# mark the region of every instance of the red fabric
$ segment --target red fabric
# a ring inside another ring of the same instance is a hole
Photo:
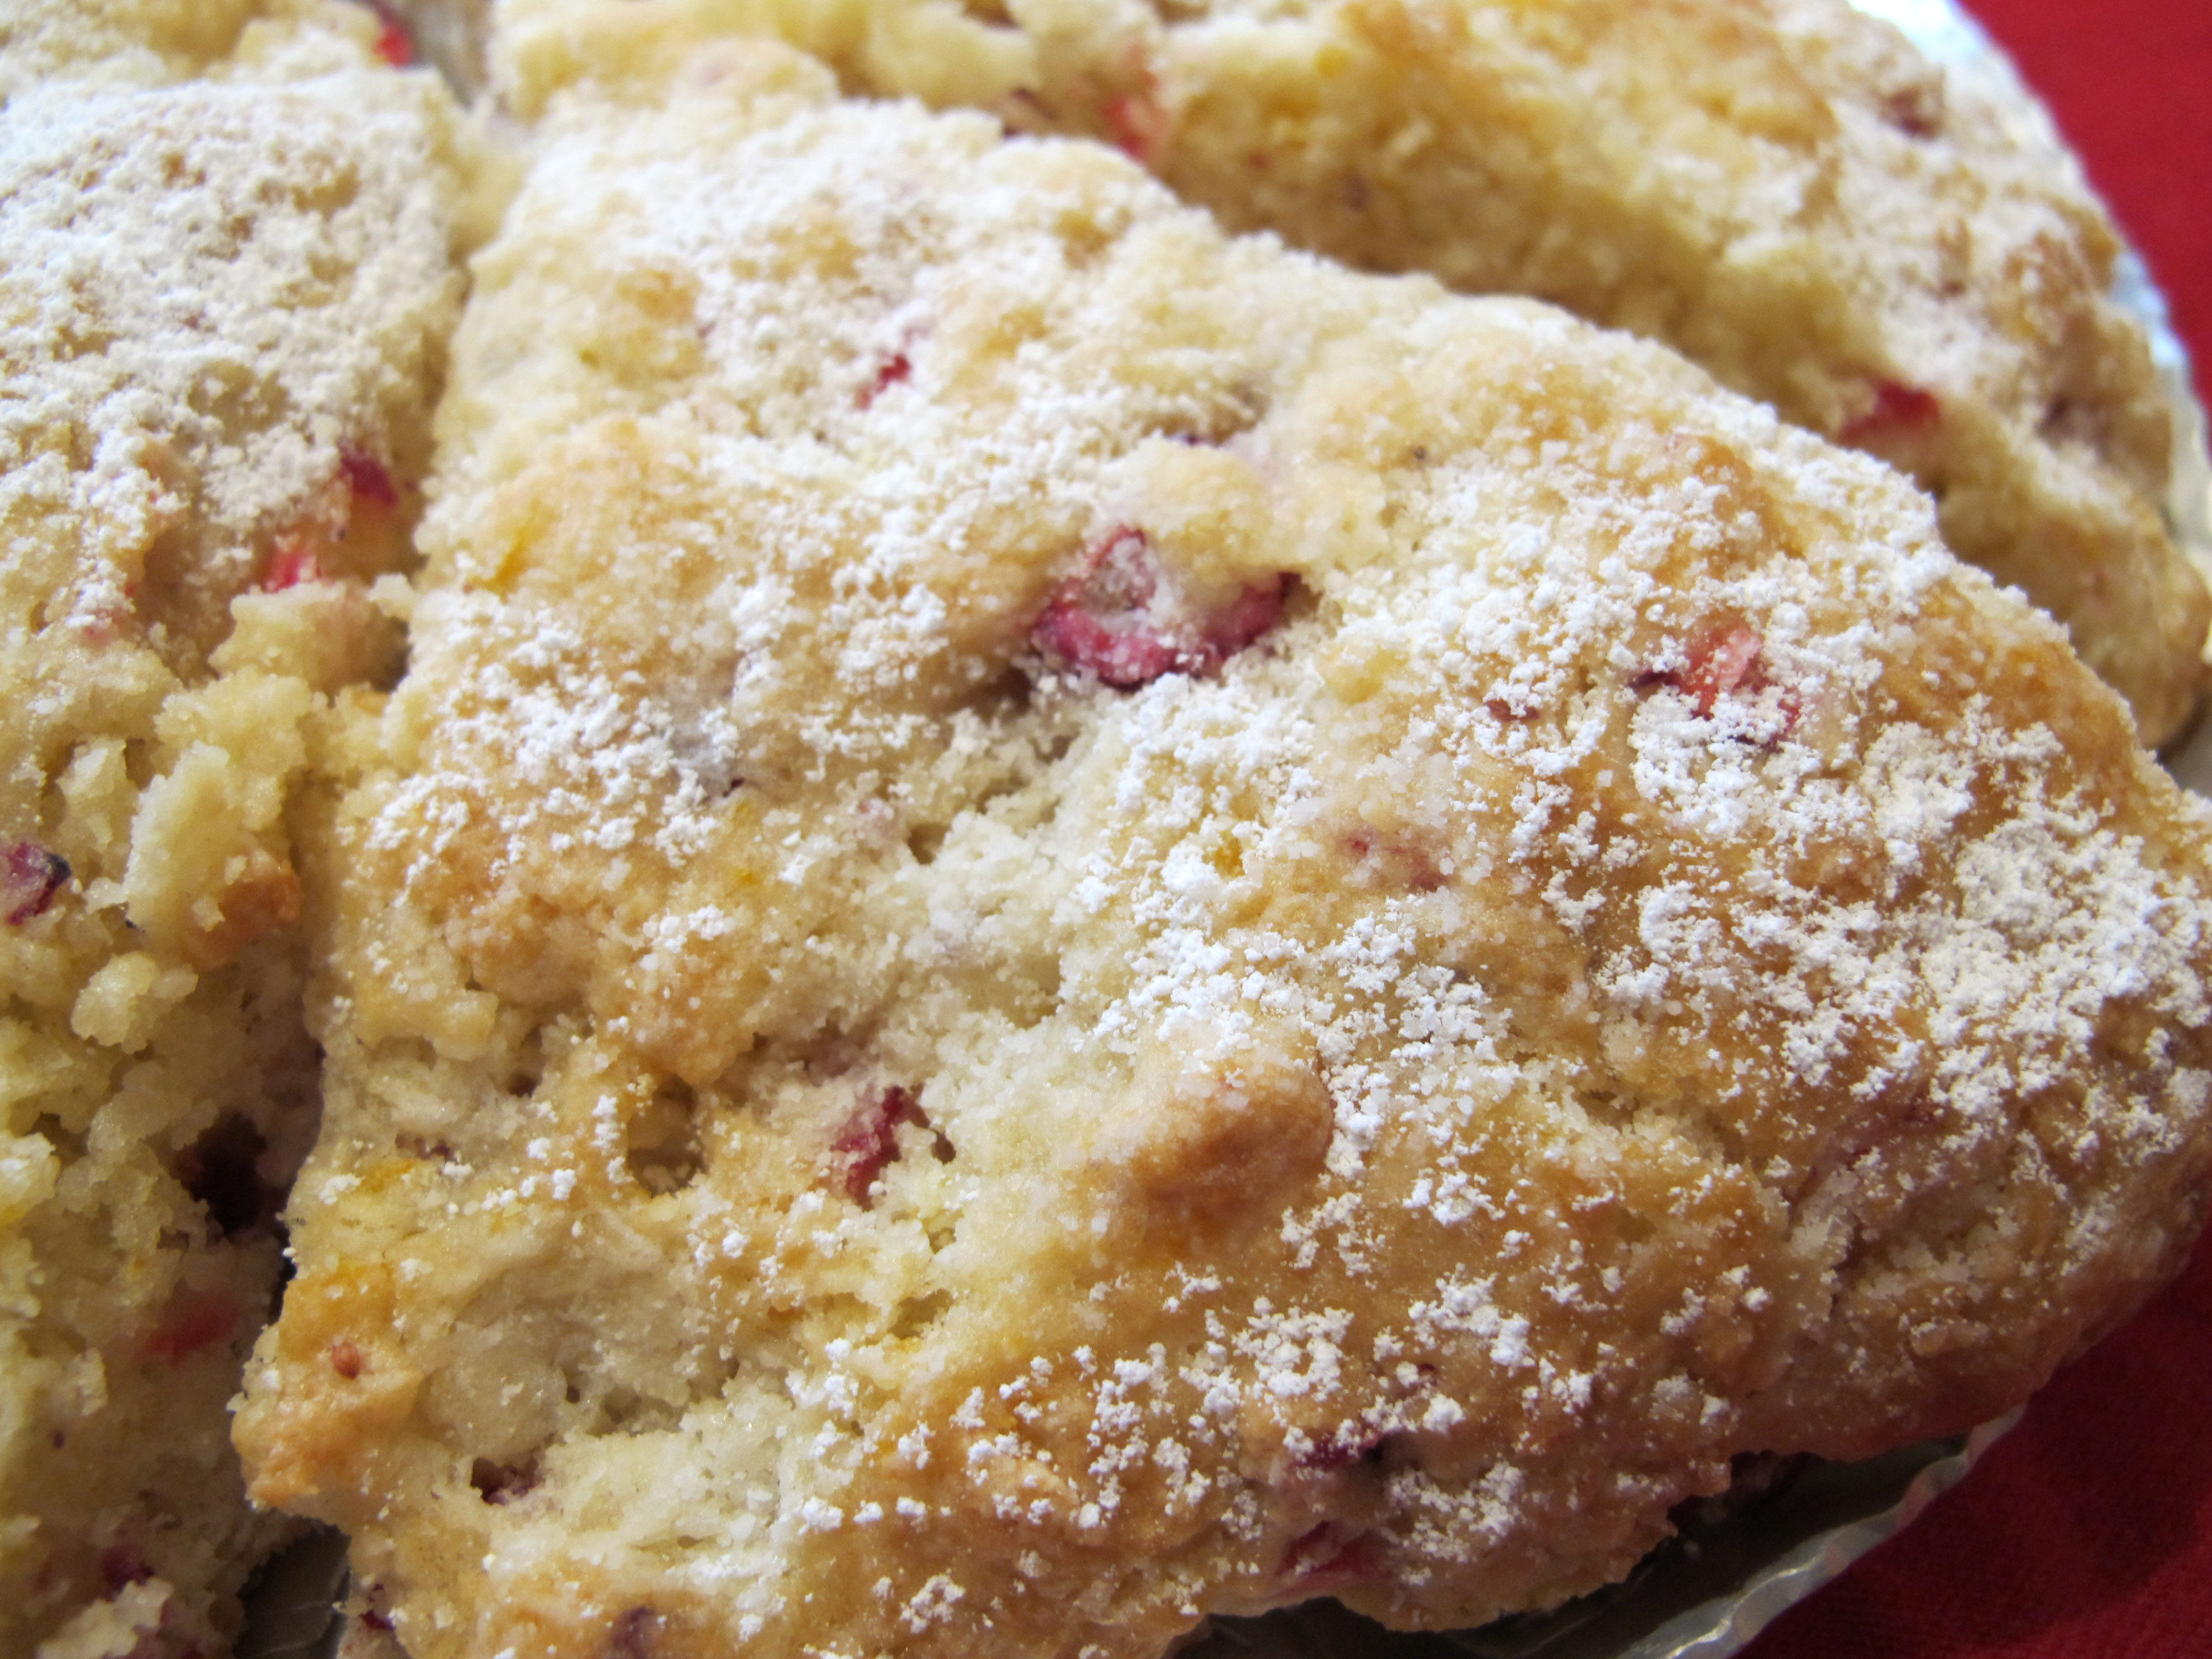
[[[2208,386],[2207,362],[2212,356],[2212,4],[2204,0],[1966,0],[1967,9],[1978,15],[2052,109],[2124,228],[2146,258],[2172,307],[2180,334],[2191,349],[2200,390]]]
[[[2132,1322],[2059,1376],[2032,1402],[2024,1419],[1966,1480],[1900,1534],[1772,1626],[1747,1650],[1746,1659],[2201,1659],[2212,1655],[2212,1423],[2201,1404],[2212,1346],[2212,1249],[2201,1248],[2189,1272]]]
[[[2056,1380],[1972,1475],[1901,1534],[1774,1626],[1747,1650],[1753,1659],[2212,1659],[2212,1418],[2203,1408],[2212,1370],[2212,1248],[2200,1248],[2191,1270],[2142,1316]],[[2212,387],[2212,0],[1966,0],[2047,101],[2168,297],[2203,388]]]

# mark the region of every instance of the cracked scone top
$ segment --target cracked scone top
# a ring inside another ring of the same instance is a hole
[[[1272,228],[1293,243],[1369,270],[1427,271],[1462,291],[1525,293],[1668,343],[1794,422],[1893,461],[1938,497],[1948,544],[2058,616],[2085,659],[2131,702],[2145,742],[2172,738],[2197,706],[2212,601],[2161,523],[2172,417],[2141,329],[2110,295],[2119,241],[2071,160],[2016,90],[1923,60],[1893,28],[1833,0],[1015,0],[988,18],[940,0],[874,0],[833,7],[789,0],[735,8],[700,0],[500,0],[499,76],[507,95],[526,109],[578,59],[647,64],[696,27],[772,28],[834,62],[849,88],[985,107],[1018,129],[1082,133],[1119,144],[1232,229]]]
[[[282,1188],[313,1134],[317,1056],[303,1030],[295,817],[335,696],[398,668],[400,629],[368,599],[370,580],[403,562],[444,343],[458,315],[452,104],[435,84],[377,64],[367,13],[286,6],[205,8],[193,63],[123,50],[179,21],[176,8],[32,8],[10,16],[0,71],[35,60],[46,78],[11,84],[0,131],[0,1652],[51,1659],[214,1657],[238,1630],[240,1584],[290,1523],[251,1510],[228,1435],[228,1403],[277,1287]],[[195,67],[219,78],[161,84]]]
[[[251,1367],[237,1434],[259,1498],[343,1526],[368,1607],[419,1659],[502,1655],[1153,1655],[1201,1616],[1330,1593],[1391,1623],[1451,1626],[1553,1601],[1623,1572],[1743,1450],[1860,1454],[2001,1410],[2170,1272],[2194,1230],[2208,1153],[2204,821],[2130,741],[2127,714],[2040,617],[1942,551],[1927,502],[1887,469],[1788,429],[1665,352],[1520,301],[1474,301],[1226,237],[1102,147],[1006,137],[993,119],[830,101],[826,73],[776,49],[725,42],[679,60],[669,86],[578,87],[557,102],[458,337],[405,680],[353,733],[324,916],[325,1127],[290,1206],[299,1273]]]

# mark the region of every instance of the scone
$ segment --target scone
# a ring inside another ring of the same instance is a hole
[[[2212,1154],[2206,819],[2130,741],[2128,715],[2042,616],[1943,552],[1927,501],[1892,470],[1788,428],[1664,350],[1522,300],[1474,301],[1224,235],[1105,147],[1008,137],[991,118],[832,101],[828,73],[776,48],[729,40],[556,100],[524,191],[478,265],[445,405],[406,678],[354,732],[319,915],[325,1117],[289,1210],[299,1273],[251,1366],[237,1432],[258,1497],[346,1528],[368,1612],[417,1658],[728,1655],[1152,1656],[1204,1616],[1331,1594],[1394,1625],[1451,1627],[1553,1602],[1624,1572],[1742,1452],[1864,1453],[2000,1412],[2132,1306],[2182,1259]]]
[[[304,959],[293,821],[336,700],[398,672],[403,635],[368,589],[406,561],[446,340],[459,313],[450,100],[435,82],[378,64],[367,14],[343,7],[319,30],[296,8],[283,24],[234,30],[217,79],[166,86],[151,59],[84,59],[85,75],[16,88],[0,117],[0,1081],[8,1115],[0,1144],[0,1653],[64,1659],[227,1654],[242,1580],[286,1522],[251,1512],[228,1434],[228,1401],[278,1285],[277,1206],[313,1131],[318,1054],[301,1021]]]
[[[578,58],[653,58],[663,35],[697,26],[775,28],[833,60],[850,87],[986,106],[1017,128],[1085,133],[1116,142],[1233,229],[1264,228],[1364,269],[1427,271],[1462,291],[1526,293],[1668,343],[1788,419],[1904,467],[1937,497],[1948,544],[2057,615],[2087,661],[2130,700],[2146,743],[2173,737],[2197,707],[2211,604],[2161,522],[2171,420],[2140,329],[2109,296],[2118,242],[2068,155],[2012,105],[1922,60],[1893,29],[1835,0],[1016,0],[997,24],[941,0],[872,0],[858,7],[692,0],[504,0],[503,81],[525,110]]]

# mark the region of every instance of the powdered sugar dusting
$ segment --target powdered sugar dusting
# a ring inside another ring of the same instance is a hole
[[[0,355],[9,388],[0,404],[0,514],[15,539],[68,524],[78,574],[67,588],[71,617],[88,625],[125,608],[159,538],[188,538],[204,580],[234,589],[250,577],[257,538],[301,512],[340,470],[339,446],[389,425],[390,411],[419,393],[429,341],[454,295],[437,165],[424,99],[359,72],[308,85],[202,84],[146,91],[58,85],[22,93],[0,115],[0,229],[9,252],[0,284]]]
[[[2212,1062],[2201,833],[2126,748],[2122,715],[2042,623],[1942,552],[1929,504],[1881,468],[1795,434],[1658,353],[1525,305],[1463,302],[1220,237],[1107,155],[902,108],[845,105],[744,100],[738,53],[649,110],[575,100],[557,114],[464,335],[410,674],[382,720],[383,761],[350,801],[331,1160],[384,1168],[395,1113],[436,1115],[459,1175],[392,1178],[382,1219],[454,1264],[453,1289],[415,1288],[428,1324],[465,1317],[483,1258],[515,1262],[499,1293],[591,1334],[527,1407],[487,1397],[448,1415],[550,1449],[536,1514],[478,1516],[586,1582],[615,1555],[718,1587],[769,1651],[937,1642],[1032,1651],[1327,1590],[1430,1619],[1543,1601],[1623,1566],[1747,1446],[1845,1444],[1906,1421],[2017,1285],[2058,1286],[2029,1370],[2069,1346],[2108,1284],[2118,1199],[2190,1178]],[[1079,599],[1109,633],[1171,590],[1200,617],[1264,586],[1275,609],[1217,657],[1103,649],[1039,618]],[[362,1183],[305,1218],[288,1322],[339,1297]],[[466,1394],[460,1347],[408,1338],[433,1389]],[[646,1474],[670,1461],[715,1498],[702,1523]],[[374,1534],[408,1494],[319,1492]],[[445,1584],[449,1611],[496,1623],[512,1603]],[[2014,1202],[2078,1224],[1977,1231]],[[863,1584],[827,1635],[805,1594]]]

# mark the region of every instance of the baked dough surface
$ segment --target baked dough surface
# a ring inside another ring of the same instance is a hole
[[[470,1655],[1154,1655],[1202,1616],[1329,1593],[1394,1624],[1443,1627],[1553,1602],[1621,1573],[1746,1450],[1852,1455],[1972,1423],[2018,1399],[2172,1271],[2194,1232],[2212,1139],[2205,818],[2132,744],[2128,714],[2041,616],[1943,552],[1928,501],[1888,469],[1790,428],[1664,351],[1521,301],[1462,299],[1224,234],[1103,147],[1008,137],[991,118],[834,101],[827,70],[774,47],[669,36],[649,75],[611,58],[550,100],[526,185],[476,272],[446,401],[406,678],[381,707],[358,698],[325,753],[345,792],[311,878],[325,1116],[289,1211],[299,1273],[250,1368],[238,1439],[260,1499],[344,1526],[370,1606],[419,1659]]]
[[[1018,0],[996,21],[941,0],[878,0],[833,7],[775,0],[504,0],[498,68],[507,96],[528,109],[580,58],[650,67],[670,42],[701,28],[773,31],[834,62],[848,88],[988,108],[1018,130],[1079,133],[1121,146],[1232,230],[1267,229],[1359,269],[1425,271],[1467,293],[1524,293],[1668,343],[1796,424],[1889,459],[1938,497],[1947,544],[2059,617],[2084,659],[2130,700],[2148,744],[2177,736],[2198,705],[2212,601],[2161,522],[2172,418],[2140,327],[2110,296],[2119,240],[2069,156],[2015,94],[1926,63],[1892,27],[1830,0]]]
[[[399,668],[401,631],[369,599],[370,583],[408,562],[433,398],[460,295],[450,240],[456,184],[451,100],[426,79],[393,76],[363,48],[364,14],[219,18],[220,9],[88,7],[11,13],[0,67],[39,56],[39,83],[12,88],[0,126],[0,1652],[54,1659],[228,1653],[246,1574],[296,1522],[249,1509],[228,1421],[246,1352],[272,1311],[281,1259],[276,1213],[313,1130],[318,1056],[304,1030],[298,817],[338,698]]]

